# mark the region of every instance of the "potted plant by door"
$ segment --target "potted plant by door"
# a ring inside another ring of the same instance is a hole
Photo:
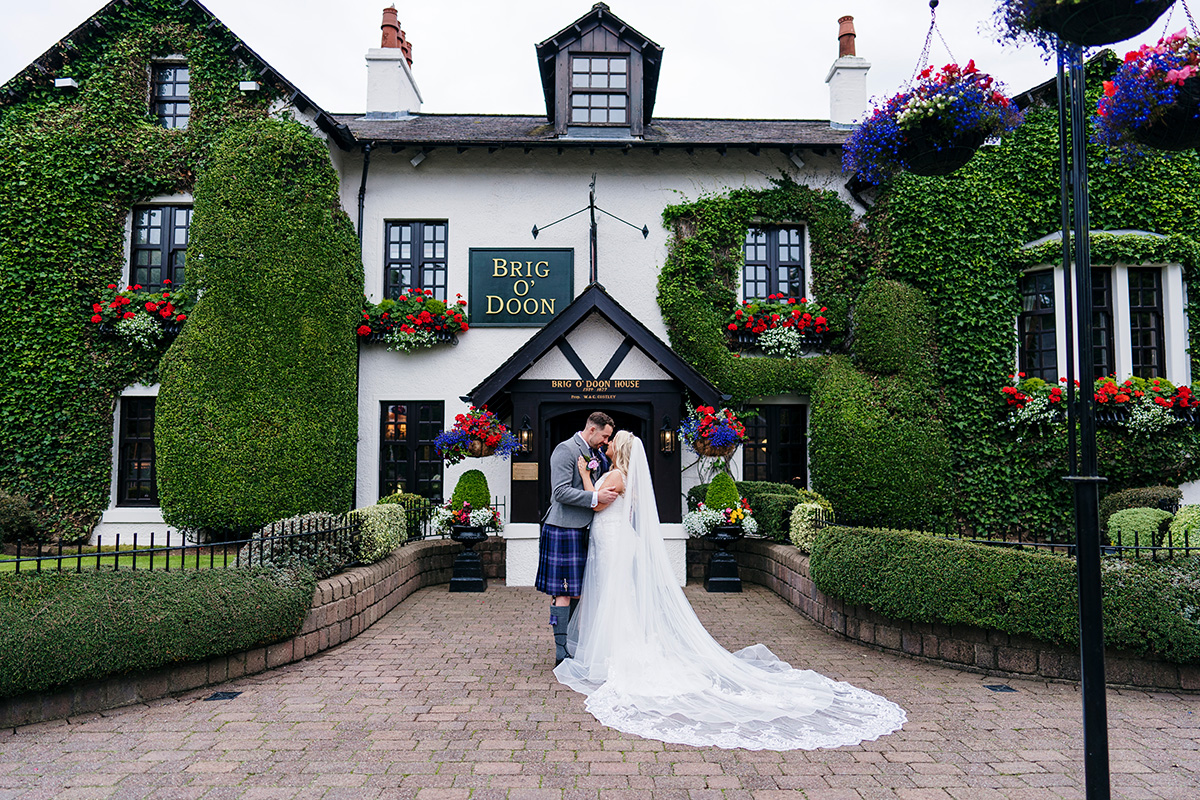
[[[442,535],[449,533],[451,539],[463,545],[464,550],[456,556],[449,588],[450,592],[483,592],[487,587],[480,557],[473,549],[478,544],[487,539],[490,531],[500,531],[503,525],[498,512],[491,504],[491,497],[486,477],[480,470],[469,470],[459,478],[450,501],[436,510],[432,522],[435,533]]]
[[[1022,121],[1022,114],[1000,90],[992,77],[980,71],[971,59],[964,68],[950,63],[937,72],[930,66],[919,73],[916,85],[894,96],[873,111],[844,142],[843,169],[872,184],[879,184],[901,170],[925,176],[947,175],[964,166],[985,140],[1013,130]]]
[[[712,554],[706,567],[705,586],[708,592],[740,592],[742,588],[736,559],[728,550],[729,546],[747,534],[757,533],[758,527],[748,502],[742,498],[732,477],[726,472],[719,472],[709,485],[704,502],[684,517],[684,527],[690,536],[703,537],[715,543],[718,549]]]
[[[1096,46],[1119,42],[1137,35],[1148,29],[1176,0],[1002,0],[998,5],[995,14],[998,27],[1005,37],[1016,40],[1033,40],[1049,51],[1054,50],[1054,37],[1082,46]]]
[[[1104,82],[1104,93],[1098,103],[1094,139],[1130,154],[1141,154],[1145,147],[1174,151],[1200,148],[1200,38],[1188,37],[1185,29],[1159,40],[1154,47],[1145,45],[1127,54],[1123,64],[1112,80]]]

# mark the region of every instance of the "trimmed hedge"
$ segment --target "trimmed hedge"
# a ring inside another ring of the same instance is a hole
[[[1108,540],[1113,545],[1131,547],[1156,547],[1162,544],[1174,515],[1170,512],[1157,508],[1128,508],[1114,513],[1108,520]]]
[[[759,534],[767,538],[785,542],[789,540],[790,519],[793,509],[805,500],[798,493],[780,494],[762,493],[757,495],[755,500],[750,502],[759,526]]]
[[[1179,488],[1170,486],[1151,486],[1126,489],[1112,493],[1101,499],[1099,504],[1100,528],[1102,532],[1107,530],[1109,518],[1116,512],[1127,509],[1138,508],[1156,508],[1171,512],[1177,510],[1182,499],[1182,492]]]
[[[791,493],[799,493],[810,494],[805,490],[798,490],[790,484],[786,484],[758,481],[736,481],[735,485],[741,497],[745,497],[757,513],[756,499],[763,494],[785,495]],[[687,495],[687,505],[689,511],[694,511],[700,502],[704,502],[709,483],[702,483],[689,489]]]
[[[731,476],[725,472],[719,472],[709,484],[706,492],[704,502],[707,508],[716,509],[736,508],[740,505],[741,495]]]
[[[1074,560],[1065,557],[945,539],[921,532],[828,527],[818,535],[809,561],[812,580],[822,592],[895,619],[946,624],[965,624],[1033,638],[1059,646],[1078,646],[1077,585]],[[1200,560],[1189,559],[1163,564],[1105,558],[1102,573],[1105,638],[1107,646],[1180,663],[1200,663]]]
[[[880,375],[901,374],[910,379],[930,383],[933,377],[934,331],[933,312],[924,293],[906,284],[889,280],[878,280],[867,286],[854,309],[855,321],[854,355],[858,364],[867,371]]]
[[[249,530],[284,517],[317,510],[343,513],[350,509],[355,474],[357,433],[355,321],[361,308],[363,277],[357,237],[339,203],[338,182],[325,144],[297,121],[263,119],[235,127],[215,146],[212,161],[197,182],[188,264],[188,283],[203,292],[188,323],[162,361],[155,431],[160,502],[165,521],[184,529]]]
[[[148,670],[174,663],[197,661],[284,640],[297,633],[311,605],[316,582],[310,572],[291,573],[262,568],[180,572],[12,573],[0,574],[0,697],[9,697],[128,672]]]
[[[408,528],[406,519],[407,511],[401,504],[377,504],[352,511],[348,517],[359,525],[358,561],[367,564],[378,562],[389,555],[405,541]]]
[[[463,503],[468,503],[471,509],[476,510],[490,507],[492,500],[490,489],[485,474],[476,468],[465,472],[461,475],[456,484],[451,497],[450,504],[455,509],[461,508]]]
[[[19,541],[28,542],[42,538],[36,536],[38,532],[37,521],[26,498],[19,495],[12,495],[0,490],[0,543]]]
[[[814,543],[821,529],[817,527],[817,520],[824,510],[823,506],[815,502],[801,502],[794,507],[789,520],[789,541],[802,552],[807,554],[811,552]]]

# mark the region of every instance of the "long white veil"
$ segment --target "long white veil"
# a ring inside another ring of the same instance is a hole
[[[572,619],[568,647],[574,654],[554,670],[561,682],[588,696],[586,707],[602,724],[643,737],[700,746],[778,750],[840,746],[877,738],[900,727],[906,718],[903,710],[880,696],[807,670],[795,670],[760,643],[731,654],[709,635],[679,587],[664,543],[649,468],[642,442],[634,436],[624,495],[594,518],[579,609]]]

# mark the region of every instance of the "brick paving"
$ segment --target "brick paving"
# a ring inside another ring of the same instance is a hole
[[[910,719],[902,731],[859,746],[785,753],[688,747],[644,740],[601,727],[583,708],[582,698],[553,681],[545,599],[535,591],[494,585],[483,595],[448,594],[445,585],[419,591],[358,638],[304,662],[150,704],[0,732],[0,800],[97,800],[105,798],[284,800],[392,799],[659,800],[746,800],[896,798],[1082,798],[1080,704],[1076,686],[1027,680],[991,678],[873,651],[825,634],[764,588],[748,585],[742,595],[709,595],[694,585],[686,591],[709,630],[730,650],[762,641],[783,658],[882,694],[906,707]],[[1200,695],[1114,690],[1108,695],[1113,796],[1129,798],[1200,798]],[[216,690],[244,692],[234,700],[206,702],[201,699]],[[1018,691],[994,694],[983,686],[1004,682]]]

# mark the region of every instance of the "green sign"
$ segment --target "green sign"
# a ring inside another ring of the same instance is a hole
[[[568,248],[532,249],[472,248],[469,254],[469,312],[471,327],[500,326],[541,327],[549,322],[573,300],[573,250]]]

